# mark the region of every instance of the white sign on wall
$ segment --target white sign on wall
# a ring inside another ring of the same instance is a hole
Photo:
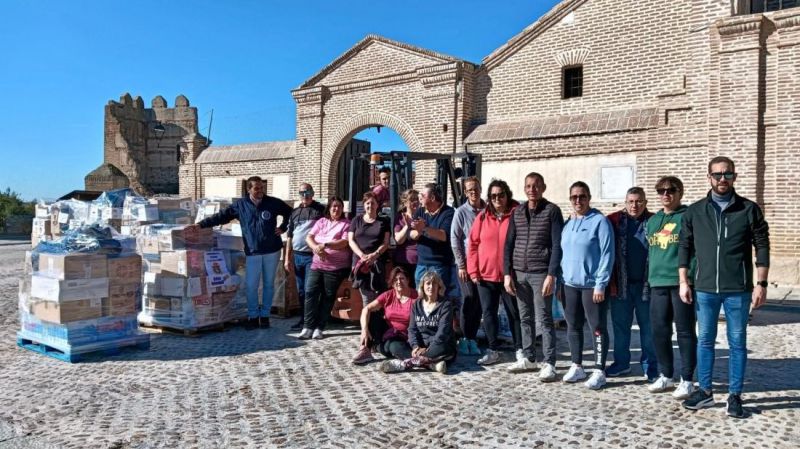
[[[601,183],[601,200],[624,200],[627,190],[634,185],[634,171],[633,166],[628,165],[624,166],[619,166],[601,167],[600,171]]]

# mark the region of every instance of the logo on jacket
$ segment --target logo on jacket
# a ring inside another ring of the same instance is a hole
[[[261,218],[264,220],[270,220],[272,217],[271,213],[268,211],[262,211],[261,214]]]
[[[651,241],[651,245],[657,243],[661,249],[666,249],[669,244],[677,242],[679,238],[679,236],[672,233],[676,227],[676,223],[667,223],[662,230],[655,234],[651,240],[655,239],[655,242]]]

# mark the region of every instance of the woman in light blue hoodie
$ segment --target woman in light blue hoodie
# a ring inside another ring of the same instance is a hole
[[[575,212],[563,227],[561,243],[563,254],[561,265],[564,283],[565,315],[568,327],[568,337],[571,354],[572,366],[562,380],[572,383],[585,379],[587,375],[582,366],[582,357],[584,337],[583,332],[584,323],[588,322],[589,326],[593,333],[593,348],[595,356],[595,369],[585,386],[591,389],[599,389],[606,384],[604,372],[608,348],[607,314],[608,304],[606,300],[605,291],[610,279],[614,255],[614,233],[611,225],[602,213],[590,206],[591,195],[589,187],[586,183],[579,181],[570,186],[570,202]]]

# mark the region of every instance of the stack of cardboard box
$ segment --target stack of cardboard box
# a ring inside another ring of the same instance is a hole
[[[22,328],[18,334],[19,339],[47,346],[67,354],[72,354],[142,343],[147,337],[137,332],[136,307],[140,301],[141,287],[141,259],[137,254],[112,256],[98,253],[70,253],[56,254],[33,251],[26,255],[25,275],[20,284],[19,305]]]
[[[198,229],[181,225],[150,225],[138,237],[138,247],[145,261],[143,307],[138,320],[143,324],[185,330],[193,330],[246,317],[246,311],[237,298],[241,279],[231,267],[239,263],[228,250],[213,250],[213,235],[211,229]]]
[[[32,221],[31,244],[34,248],[40,241],[49,241],[53,239],[52,216],[51,218],[50,206],[43,204],[37,204],[35,207],[35,216]]]

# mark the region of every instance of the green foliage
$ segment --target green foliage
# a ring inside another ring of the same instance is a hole
[[[9,216],[16,215],[25,215],[34,216],[34,202],[26,202],[22,200],[17,192],[13,192],[9,187],[4,191],[0,191],[0,228],[4,228],[6,220]]]

